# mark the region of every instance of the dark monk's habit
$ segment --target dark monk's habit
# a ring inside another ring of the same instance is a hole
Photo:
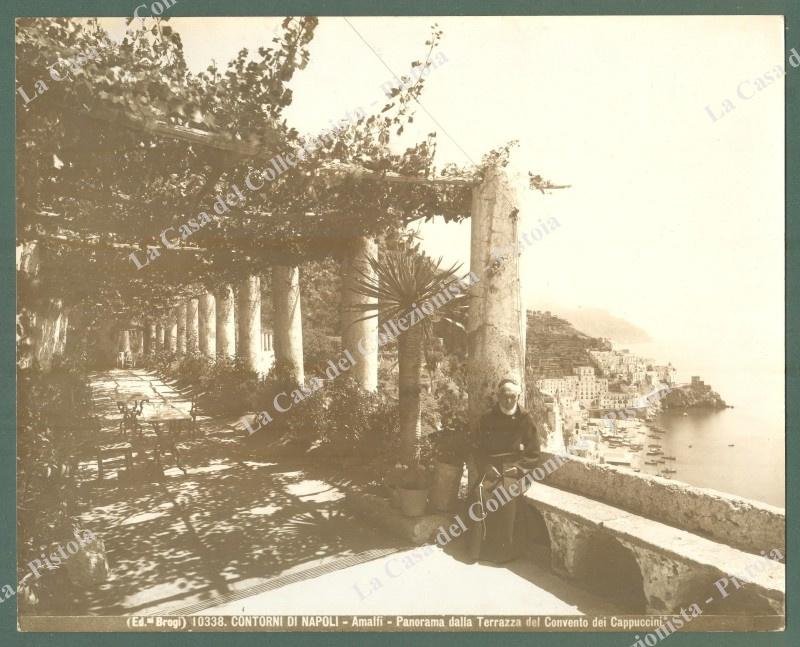
[[[480,419],[476,441],[475,457],[481,479],[470,497],[472,526],[469,535],[468,556],[470,560],[481,560],[501,563],[515,558],[517,551],[513,541],[517,506],[516,497],[500,506],[492,513],[484,503],[490,498],[495,498],[499,504],[507,500],[502,495],[494,496],[495,490],[503,484],[507,491],[509,484],[522,478],[523,473],[510,468],[519,461],[531,462],[539,458],[540,442],[535,424],[530,414],[518,405],[513,415],[504,414],[497,405]],[[485,515],[482,521],[475,521]]]

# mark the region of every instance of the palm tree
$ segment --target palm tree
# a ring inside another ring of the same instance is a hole
[[[464,290],[457,275],[461,264],[455,264],[448,268],[441,268],[442,259],[434,260],[412,249],[405,251],[389,251],[380,262],[374,258],[368,258],[372,274],[359,271],[353,282],[353,291],[376,302],[353,306],[368,314],[360,320],[379,316],[382,322],[394,321],[410,324],[398,337],[399,385],[399,420],[401,461],[409,465],[416,462],[421,428],[420,388],[425,344],[432,336],[434,322],[444,321],[462,329],[466,304]]]

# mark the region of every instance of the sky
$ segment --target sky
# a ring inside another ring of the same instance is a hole
[[[558,306],[602,308],[643,328],[655,342],[655,351],[689,373],[710,370],[709,381],[741,392],[759,390],[752,376],[764,375],[762,396],[782,407],[784,314],[784,90],[782,78],[757,89],[755,80],[783,64],[783,20],[781,16],[632,17],[520,17],[322,18],[310,47],[311,63],[291,81],[295,101],[284,114],[299,131],[313,133],[359,107],[366,108],[384,99],[380,87],[422,55],[433,21],[444,31],[439,50],[447,60],[431,71],[414,124],[401,143],[409,145],[434,129],[438,134],[437,164],[477,162],[490,149],[519,139],[513,167],[523,176],[529,170],[571,188],[545,195],[520,188],[522,232],[553,216],[561,226],[522,250],[523,296],[529,308],[558,310]],[[169,23],[181,33],[189,68],[199,72],[212,61],[225,64],[242,46],[254,50],[271,38],[279,18],[174,18]],[[420,227],[428,253],[469,264],[469,224],[437,223]],[[104,26],[119,34],[122,19],[104,19]]]

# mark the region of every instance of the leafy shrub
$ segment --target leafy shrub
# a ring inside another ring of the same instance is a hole
[[[326,400],[325,423],[319,430],[320,441],[329,453],[366,460],[376,458],[396,444],[397,433],[397,407],[379,393],[365,392],[352,377],[343,376],[331,382],[324,390]]]
[[[209,358],[198,353],[193,353],[185,356],[180,362],[174,375],[183,382],[194,385],[201,385],[201,380],[207,376],[211,371],[215,360]]]
[[[204,407],[215,413],[224,414],[239,414],[256,409],[261,398],[261,393],[264,387],[264,382],[255,371],[248,370],[240,358],[234,359],[223,358],[215,361],[199,376],[199,386],[206,394],[203,403]]]
[[[315,330],[304,331],[303,344],[304,367],[308,374],[323,373],[328,366],[328,361],[335,358],[339,357],[341,350],[341,343],[337,338],[327,335],[322,334]]]
[[[20,567],[44,552],[49,553],[53,545],[71,538],[72,532],[76,527],[75,518],[77,499],[77,468],[80,451],[90,441],[96,428],[91,416],[91,390],[79,357],[63,360],[55,357],[50,371],[44,372],[34,369],[18,372],[18,422],[17,451],[19,559]]]
[[[435,403],[439,426],[438,430],[428,437],[433,445],[434,456],[437,460],[450,464],[459,465],[466,460],[469,452],[468,404],[466,393],[460,390],[452,384],[445,384],[437,390]]]
[[[269,411],[274,419],[254,434],[252,443],[267,442],[293,446],[298,450],[313,450],[312,455],[326,460],[335,459],[335,465],[357,467],[368,475],[379,476],[395,462],[398,450],[398,425],[397,404],[380,394],[364,392],[352,377],[346,376],[322,383],[320,388],[311,392],[310,386],[316,378],[311,377],[306,381],[307,391],[303,392],[286,380],[286,371],[277,366],[264,381],[260,395],[263,399],[256,409]],[[284,408],[291,401],[288,411],[276,413],[274,405],[275,397],[281,395],[279,402]]]
[[[286,441],[301,442],[310,445],[316,437],[316,431],[324,417],[324,399],[320,392],[296,394],[298,387],[289,365],[280,361],[275,364],[270,372],[259,384],[254,396],[254,409],[267,411],[271,413],[273,420],[262,428],[256,435],[262,439],[266,438],[283,437]],[[279,403],[283,408],[290,404],[286,412],[278,412],[275,407],[275,398],[282,394]]]

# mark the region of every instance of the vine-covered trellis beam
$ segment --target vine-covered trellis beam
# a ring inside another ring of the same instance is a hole
[[[355,164],[331,161],[321,164],[314,173],[321,176],[335,176],[352,178],[357,180],[361,179],[383,181],[388,183],[411,184],[426,186],[446,185],[455,186],[476,186],[479,182],[479,178],[458,176],[429,178],[417,176],[406,176],[392,172],[374,171]]]
[[[273,131],[274,139],[257,146],[236,140],[233,136],[226,133],[217,133],[184,126],[169,124],[147,117],[143,117],[119,110],[103,109],[94,108],[90,111],[82,110],[78,112],[82,116],[92,118],[142,131],[148,134],[180,140],[185,142],[232,153],[243,158],[252,158],[275,155],[275,147],[283,143],[277,136],[277,131]],[[475,186],[479,179],[471,177],[449,177],[427,178],[375,171],[353,164],[330,162],[319,167],[316,171],[316,175],[329,174],[348,176],[357,179],[383,180],[388,183],[411,184],[430,186],[441,185],[464,186]],[[545,188],[563,188],[551,185]]]
[[[39,239],[52,240],[71,245],[98,248],[109,248],[123,250],[131,250],[158,249],[159,252],[169,251],[174,252],[196,252],[200,253],[208,251],[206,248],[187,245],[175,245],[171,247],[164,247],[156,245],[148,245],[144,247],[138,243],[119,242],[107,240],[97,235],[82,235],[74,232],[57,234],[46,232],[40,230],[31,235],[32,239],[41,240]]]
[[[126,111],[103,108],[93,108],[89,110],[71,110],[79,115],[85,117],[123,126],[135,130],[139,130],[151,135],[160,136],[223,151],[245,158],[253,158],[269,154],[274,154],[274,148],[269,148],[273,153],[267,153],[264,146],[275,146],[281,143],[277,135],[277,131],[273,131],[273,140],[265,142],[263,140],[259,146],[240,141],[231,135],[224,133],[213,132],[190,127],[166,123],[153,118],[140,116]],[[61,109],[68,109],[63,104]]]

